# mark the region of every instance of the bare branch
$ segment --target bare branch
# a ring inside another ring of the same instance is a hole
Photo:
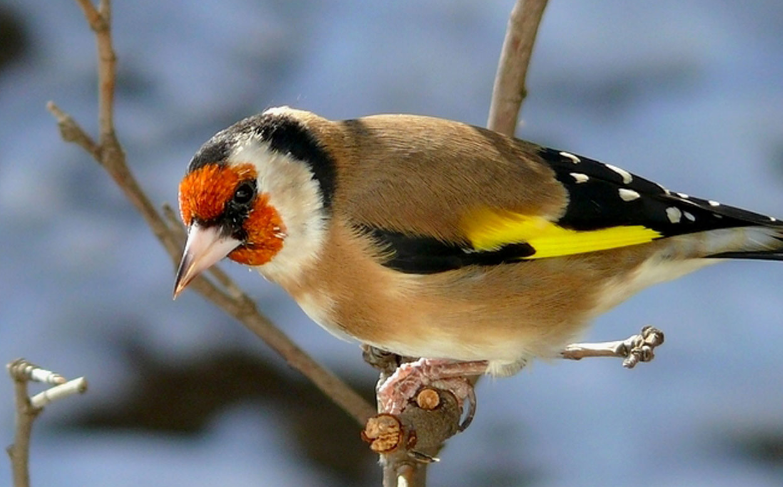
[[[11,461],[14,487],[29,487],[30,483],[29,470],[29,456],[32,427],[35,420],[42,410],[44,406],[54,401],[86,390],[86,381],[83,377],[66,383],[65,378],[58,374],[40,367],[20,358],[7,364],[7,369],[14,382],[16,414],[16,425],[14,443],[7,448],[7,452]],[[57,385],[29,399],[27,384],[31,381]]]
[[[84,394],[87,390],[87,381],[83,376],[79,378],[57,385],[38,394],[30,398],[30,403],[33,408],[40,409],[54,402],[76,394]]]
[[[650,362],[654,357],[654,349],[664,343],[664,335],[662,331],[650,326],[645,326],[640,334],[634,335],[624,340],[598,343],[580,343],[568,345],[561,353],[562,358],[574,360],[590,357],[615,357],[624,359],[623,366],[630,369],[640,362]]]
[[[101,0],[98,11],[90,0],[76,0],[82,9],[90,27],[95,33],[99,62],[98,66],[99,96],[99,119],[100,141],[102,146],[106,146],[109,139],[114,137],[114,126],[113,113],[116,73],[116,56],[113,49],[111,34],[111,3],[107,0]]]
[[[65,141],[74,143],[80,146],[97,160],[100,161],[100,154],[98,145],[94,141],[72,118],[61,110],[54,102],[51,101],[46,104],[47,109],[51,112],[57,121],[61,136]]]
[[[495,80],[487,125],[489,129],[510,136],[514,135],[522,103],[527,95],[526,84],[526,77],[538,28],[548,0],[517,0],[510,16]]]
[[[100,0],[99,7],[99,11],[110,23],[111,19],[111,2],[108,0]]]
[[[22,359],[17,359],[7,365],[8,372],[14,380],[25,381],[32,381],[57,385],[65,383],[66,379],[60,375],[33,364]]]
[[[23,374],[16,373],[13,369],[22,359],[7,364],[9,372],[14,381],[14,390],[16,414],[15,419],[15,430],[14,443],[6,448],[11,462],[13,482],[14,487],[29,487],[30,483],[29,470],[29,459],[30,443],[33,423],[40,410],[32,408],[29,401],[27,390],[27,380]]]
[[[90,27],[94,30],[96,30],[96,26],[101,22],[102,18],[98,11],[91,2],[90,0],[77,0],[77,2],[82,9]]]
[[[163,203],[162,208],[163,214],[168,224],[168,227],[178,240],[184,244],[187,236],[187,231],[184,225],[180,220],[175,210],[167,203]]]
[[[113,50],[111,36],[111,0],[101,0],[97,10],[89,0],[76,0],[95,34],[98,49],[99,109],[100,138],[98,145],[85,133],[73,119],[52,103],[49,108],[58,120],[64,140],[76,143],[83,148],[106,170],[128,199],[141,214],[171,258],[175,267],[181,256],[183,241],[182,232],[164,220],[150,201],[127,166],[124,152],[114,132],[113,106],[116,76],[116,57]],[[298,370],[362,425],[376,412],[372,406],[346,384],[311,358],[257,310],[253,301],[221,271],[217,270],[210,273],[220,285],[200,276],[189,286],[245,325],[285,359],[294,368]]]

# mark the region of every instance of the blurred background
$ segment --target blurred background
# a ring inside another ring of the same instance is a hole
[[[35,426],[31,466],[34,485],[82,486],[137,486],[380,485],[380,472],[354,424],[253,335],[190,291],[172,302],[173,266],[153,235],[102,170],[79,148],[62,142],[44,105],[53,99],[93,134],[96,128],[96,57],[93,37],[73,0],[2,0],[0,14],[0,362],[23,356],[70,377],[87,375],[90,394],[65,400],[48,409]],[[783,484],[783,265],[733,261],[644,292],[599,320],[589,340],[622,339],[650,323],[665,330],[667,341],[654,362],[627,372],[616,359],[537,364],[513,378],[481,381],[478,415],[470,430],[452,439],[430,472],[431,486],[626,486],[770,486]],[[176,203],[177,185],[194,150],[217,130],[268,107],[286,104],[338,119],[385,112],[411,112],[485,125],[496,65],[512,1],[402,1],[138,0],[114,3],[115,47],[120,60],[115,122],[132,168],[155,204]],[[518,136],[618,165],[676,190],[783,217],[783,1],[552,0],[543,19],[532,64]],[[314,325],[281,290],[229,262],[223,266],[241,281],[262,310],[316,358],[369,396],[376,376],[362,361],[356,344],[341,342]],[[0,444],[12,442],[13,414],[11,380],[0,380]],[[0,459],[0,479],[10,478],[8,462]]]

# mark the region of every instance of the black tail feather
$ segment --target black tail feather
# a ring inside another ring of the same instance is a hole
[[[715,254],[705,257],[708,258],[733,259],[763,260],[776,261],[783,261],[783,252],[779,250],[771,251],[729,252]]]

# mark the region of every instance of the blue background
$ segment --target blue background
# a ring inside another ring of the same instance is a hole
[[[191,428],[138,426],[131,418],[113,423],[105,418],[144,400],[153,402],[148,415],[173,415],[196,402],[179,379],[163,383],[171,395],[150,393],[145,384],[228,353],[265,365],[280,384],[301,384],[301,379],[249,332],[189,291],[172,303],[173,268],[161,246],[106,175],[82,150],[61,141],[44,103],[54,100],[94,134],[96,123],[95,43],[76,4],[69,0],[4,0],[0,7],[21,21],[28,44],[18,61],[0,73],[0,362],[23,356],[70,376],[87,375],[91,388],[87,396],[68,399],[48,409],[36,425],[32,467],[34,484],[67,486],[128,485],[209,486],[379,484],[380,475],[350,422],[324,447],[338,457],[350,448],[358,452],[352,474],[303,454],[314,437],[289,415],[294,410],[328,408],[328,400],[316,394],[272,399],[249,379],[212,366],[220,379],[254,391],[213,409]],[[598,320],[588,339],[622,339],[649,323],[665,329],[667,341],[654,362],[627,372],[616,359],[537,365],[510,379],[483,380],[478,389],[479,413],[470,430],[451,440],[430,475],[432,485],[536,485],[770,486],[783,484],[783,317],[782,312],[783,266],[762,262],[730,262],[644,292]],[[133,170],[155,204],[176,202],[177,184],[193,151],[216,131],[238,119],[284,103],[338,119],[391,111],[426,114],[484,125],[511,1],[366,1],[138,0],[115,3],[115,47],[120,60],[115,122]],[[533,58],[518,136],[621,166],[676,190],[783,217],[783,2],[569,0],[549,3]],[[374,376],[354,344],[338,341],[313,324],[281,290],[236,265],[224,264],[275,321],[313,356],[369,393]],[[0,385],[0,442],[11,443],[13,428],[12,387]],[[221,401],[217,386],[194,396]],[[9,478],[7,463],[0,460],[0,478]]]

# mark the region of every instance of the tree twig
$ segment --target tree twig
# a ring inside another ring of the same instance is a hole
[[[36,409],[40,409],[54,402],[73,395],[86,392],[87,388],[87,382],[84,376],[55,386],[33,396],[30,400],[30,406]]]
[[[14,487],[29,487],[30,483],[29,468],[29,459],[30,443],[33,423],[40,410],[34,409],[30,404],[27,389],[27,381],[14,378],[14,385],[15,407],[16,411],[14,443],[6,448],[11,462],[13,483]]]
[[[90,0],[76,0],[95,35],[98,50],[99,104],[99,143],[95,143],[71,117],[50,102],[47,106],[57,120],[64,140],[75,143],[84,149],[106,170],[128,199],[141,214],[171,258],[174,266],[178,265],[184,242],[182,238],[160,215],[137,182],[127,165],[124,152],[114,130],[113,112],[116,74],[116,57],[112,46],[111,29],[111,0],[101,0],[97,10]],[[375,412],[374,408],[356,392],[332,373],[320,365],[295,344],[267,318],[258,312],[254,302],[221,271],[210,273],[221,285],[215,283],[203,277],[198,278],[189,286],[245,325],[285,359],[293,368],[297,369],[361,425]]]
[[[537,33],[548,0],[517,0],[510,16],[495,79],[487,126],[492,130],[510,136],[514,135],[522,103],[527,95],[526,78]]]
[[[13,482],[14,487],[30,487],[29,462],[30,444],[33,424],[45,405],[72,395],[85,392],[87,387],[87,383],[83,376],[68,383],[61,375],[37,366],[23,359],[18,359],[7,364],[7,369],[14,383],[15,407],[16,411],[14,443],[7,448],[7,452],[11,461]],[[55,385],[30,399],[28,395],[28,385],[30,381]]]

